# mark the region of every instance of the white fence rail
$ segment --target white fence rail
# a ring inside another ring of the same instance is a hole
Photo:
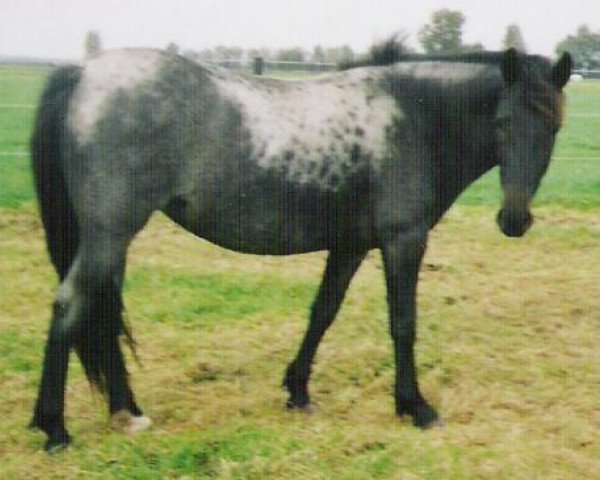
[[[587,70],[577,69],[572,71],[572,73],[576,75],[580,75],[585,79],[600,79],[600,70]]]

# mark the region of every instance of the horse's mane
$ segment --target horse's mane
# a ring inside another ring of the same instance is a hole
[[[343,62],[337,65],[339,70],[347,70],[352,68],[368,66],[383,66],[392,64],[402,60],[406,56],[413,52],[405,44],[403,39],[398,40],[397,36],[395,35],[388,39],[388,40],[372,45],[368,53],[355,60]]]
[[[396,35],[387,40],[373,45],[370,49],[368,53],[360,57],[356,60],[338,64],[338,70],[346,70],[358,67],[377,66],[383,66],[401,62],[416,62],[439,61],[458,63],[473,63],[498,64],[503,58],[504,52],[498,51],[481,51],[452,54],[424,54],[414,53],[414,51],[405,45],[404,39],[398,39]],[[536,56],[522,55],[526,58],[533,58]]]
[[[482,51],[453,54],[422,54],[414,53],[410,48],[406,46],[403,39],[398,40],[396,35],[387,40],[373,45],[368,54],[351,62],[346,62],[338,65],[338,70],[347,70],[358,67],[383,66],[401,62],[420,62],[437,61],[455,63],[485,64],[496,65],[500,64],[505,56],[505,51]],[[522,61],[523,68],[527,71],[528,81],[528,94],[525,99],[532,107],[541,112],[549,123],[561,125],[562,111],[561,102],[553,101],[551,91],[548,87],[548,82],[544,78],[548,76],[548,71],[550,64],[547,58],[537,55],[530,55],[522,53],[518,53]],[[546,75],[542,74],[545,69]]]

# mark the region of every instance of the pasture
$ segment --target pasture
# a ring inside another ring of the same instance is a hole
[[[48,260],[35,205],[26,152],[35,105],[47,71],[39,68],[0,67],[0,468],[0,478],[104,478],[341,479],[600,478],[600,286],[600,82],[582,82],[567,86],[567,113],[552,163],[534,205],[537,223],[522,240],[505,239],[493,221],[500,199],[498,175],[494,170],[470,188],[433,232],[421,275],[417,356],[422,389],[446,420],[446,428],[423,432],[394,417],[392,391],[394,369],[387,327],[383,277],[379,252],[372,252],[354,280],[338,318],[319,350],[311,389],[318,408],[312,416],[285,411],[286,394],[280,387],[285,367],[294,354],[305,328],[308,308],[317,289],[324,262],[323,253],[280,258],[239,255],[197,240],[157,214],[130,248],[125,298],[128,315],[137,342],[141,365],[128,358],[134,389],[142,408],[155,421],[154,429],[134,437],[110,429],[103,412],[104,401],[90,390],[74,355],[67,398],[67,419],[76,442],[60,456],[49,457],[42,452],[43,434],[26,431],[35,398],[45,337],[56,280]]]

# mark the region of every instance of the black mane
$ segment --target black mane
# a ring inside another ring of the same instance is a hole
[[[499,64],[502,60],[504,53],[503,51],[485,51],[469,52],[453,54],[426,54],[414,53],[410,48],[406,46],[403,39],[399,40],[395,36],[385,41],[374,45],[370,49],[369,53],[353,61],[340,63],[337,68],[342,71],[358,67],[379,66],[384,66],[399,62],[416,62],[439,61],[462,63]],[[529,59],[534,61],[543,59],[543,57],[521,54],[524,59]]]
[[[401,60],[413,52],[404,44],[404,40],[399,40],[394,36],[385,41],[372,45],[368,53],[355,60],[351,61],[343,62],[338,65],[338,70],[347,70],[352,68],[368,66],[383,66],[395,63]]]
[[[347,70],[358,67],[385,66],[397,63],[416,62],[439,62],[496,65],[501,65],[505,57],[506,51],[481,51],[452,54],[425,54],[415,53],[405,45],[404,40],[393,36],[387,40],[373,45],[368,54],[354,61],[338,65],[339,70]],[[547,84],[550,77],[551,63],[548,58],[538,55],[531,55],[520,52],[516,52],[521,61],[520,65],[528,80],[528,102],[537,108],[549,102],[547,95]]]

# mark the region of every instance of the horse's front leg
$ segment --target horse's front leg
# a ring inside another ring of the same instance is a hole
[[[414,425],[423,428],[431,426],[437,421],[438,415],[422,396],[419,390],[415,367],[414,348],[416,333],[416,290],[420,265],[426,248],[427,231],[417,228],[412,228],[389,235],[382,244],[382,252],[386,281],[391,335],[393,339],[396,371],[395,398],[397,415],[410,414]]]

